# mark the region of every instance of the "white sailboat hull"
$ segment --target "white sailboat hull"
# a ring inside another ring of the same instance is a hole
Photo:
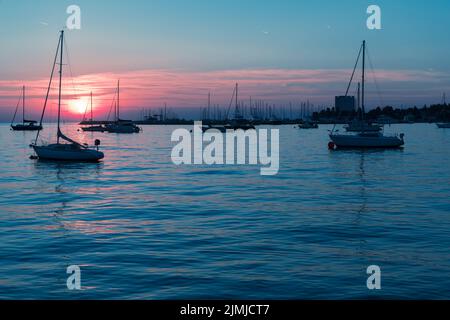
[[[32,146],[39,159],[51,160],[62,161],[78,161],[95,162],[100,160],[104,158],[104,154],[102,152],[92,149],[77,148],[77,147],[71,144],[53,144],[46,146]]]
[[[396,148],[400,147],[404,145],[404,140],[398,137],[394,136],[385,136],[381,134],[377,135],[359,135],[361,134],[353,135],[347,135],[333,134],[329,136],[338,148]]]

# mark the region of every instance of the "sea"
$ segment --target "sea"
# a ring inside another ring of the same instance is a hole
[[[178,126],[145,126],[140,134],[83,133],[75,123],[62,125],[63,133],[80,142],[92,144],[95,139],[100,139],[105,158],[99,163],[59,163],[29,159],[33,152],[29,146],[36,134],[32,132],[12,132],[7,124],[0,124],[0,299],[345,299],[450,299],[450,129],[439,129],[433,124],[407,124],[386,126],[385,132],[405,133],[405,147],[397,150],[328,150],[330,126],[324,125],[314,130],[300,130],[291,125],[264,127],[279,130],[280,164],[278,175],[262,176],[258,165],[175,165],[171,158],[171,134]],[[369,288],[371,265],[379,268],[379,289]],[[55,139],[55,124],[47,124],[41,136],[45,141]],[[71,287],[74,274],[79,278],[80,290]],[[71,266],[80,272],[71,273]]]

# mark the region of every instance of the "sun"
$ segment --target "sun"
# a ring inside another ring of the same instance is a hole
[[[76,99],[78,100],[73,100],[69,102],[69,108],[70,112],[78,114],[84,114],[86,109],[87,103],[85,100],[81,99]]]

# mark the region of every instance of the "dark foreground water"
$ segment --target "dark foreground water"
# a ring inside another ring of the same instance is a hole
[[[438,129],[433,125],[414,125],[394,126],[388,130],[405,132],[407,144],[404,150],[372,151],[327,151],[327,126],[318,130],[300,131],[289,126],[280,127],[280,173],[273,177],[260,177],[258,167],[244,166],[234,167],[174,166],[170,159],[172,127],[145,127],[142,135],[80,134],[72,124],[64,130],[79,140],[90,142],[96,137],[100,138],[107,158],[100,164],[59,164],[29,160],[31,150],[27,147],[34,134],[11,132],[7,125],[0,125],[0,299],[82,299],[283,298],[295,299],[368,298],[450,298],[450,130]],[[369,291],[366,286],[366,268],[374,263],[382,269],[382,291]],[[82,291],[68,291],[66,267],[80,265]],[[53,130],[48,126],[43,135],[47,138]]]

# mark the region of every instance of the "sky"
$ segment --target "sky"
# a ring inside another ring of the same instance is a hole
[[[368,109],[383,104],[398,106],[413,106],[440,102],[443,92],[450,92],[450,34],[448,24],[450,2],[446,0],[423,1],[415,0],[404,1],[322,0],[313,1],[293,0],[214,0],[131,0],[127,1],[111,0],[0,0],[0,121],[9,121],[17,103],[21,85],[27,86],[27,113],[36,118],[42,108],[60,30],[66,25],[68,5],[76,4],[81,8],[81,30],[65,30],[69,59],[65,58],[63,92],[63,112],[67,118],[78,119],[84,112],[90,90],[94,95],[94,111],[100,119],[106,117],[111,105],[117,80],[121,79],[121,109],[124,115],[136,116],[136,111],[142,108],[158,108],[166,104],[174,108],[205,107],[209,91],[214,104],[227,105],[232,94],[234,83],[239,82],[241,99],[247,101],[250,97],[279,105],[309,100],[318,106],[333,106],[335,96],[344,94],[362,40],[366,39],[371,62],[375,72],[368,65],[367,102]],[[381,9],[382,30],[370,30],[366,27],[367,7],[376,3]],[[51,106],[55,105],[56,90],[52,90]]]

